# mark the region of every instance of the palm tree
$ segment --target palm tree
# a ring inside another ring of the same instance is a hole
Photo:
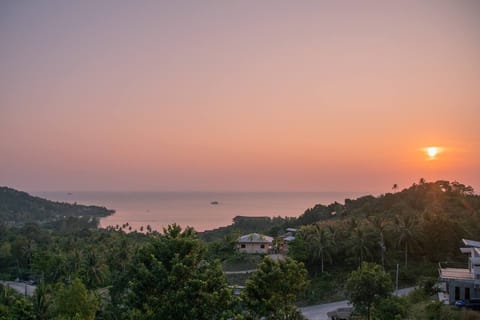
[[[384,270],[385,266],[385,255],[386,247],[384,239],[384,232],[386,228],[388,225],[388,220],[385,218],[381,216],[368,216],[367,219],[372,226],[379,237],[379,243],[381,254],[381,264]]]
[[[21,249],[21,253],[22,261],[24,261],[25,265],[26,268],[30,267],[33,255],[36,249],[36,242],[33,240],[26,240],[22,246]]]
[[[91,289],[101,284],[104,280],[105,274],[105,270],[104,272],[106,266],[100,259],[93,247],[87,249],[85,256],[85,274],[86,282]]]
[[[33,311],[35,316],[35,319],[40,320],[44,320],[51,319],[50,311],[50,307],[52,303],[52,294],[50,289],[45,284],[43,280],[37,287],[32,298]]]
[[[327,259],[331,261],[332,257],[331,253],[334,246],[332,235],[328,232],[327,228],[323,227],[318,224],[314,224],[311,231],[308,235],[308,239],[312,247],[312,251],[314,259],[320,258],[321,266],[321,273],[325,272],[324,271],[324,260]]]
[[[372,239],[371,235],[363,228],[360,226],[354,229],[351,235],[350,242],[350,249],[351,253],[357,257],[359,261],[360,266],[364,259],[371,255]]]
[[[71,276],[71,274],[77,274],[81,267],[82,256],[82,252],[79,248],[73,247],[73,248],[70,253],[66,255],[68,272]]]
[[[418,220],[415,216],[409,215],[404,215],[395,217],[394,225],[398,238],[398,245],[404,245],[405,263],[405,269],[408,265],[408,248],[412,246],[417,243],[417,230]]]

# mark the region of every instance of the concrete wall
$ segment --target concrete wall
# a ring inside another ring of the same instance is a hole
[[[462,300],[467,300],[475,298],[480,298],[480,289],[474,287],[473,281],[451,280],[447,282],[447,288],[449,295],[449,301],[452,305],[457,300],[461,299]],[[469,289],[470,295],[469,299],[466,295]],[[456,297],[456,293],[458,293],[458,297]]]
[[[250,253],[262,253],[267,254],[269,251],[270,244],[266,243],[244,243],[240,244],[237,244],[237,248],[239,252]]]

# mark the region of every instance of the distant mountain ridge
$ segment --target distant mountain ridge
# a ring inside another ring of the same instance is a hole
[[[68,203],[52,201],[31,195],[25,192],[20,191],[7,187],[0,187],[0,221],[11,224],[15,224],[29,222],[48,222],[71,217],[104,217],[113,214],[115,211],[100,206],[72,204]]]

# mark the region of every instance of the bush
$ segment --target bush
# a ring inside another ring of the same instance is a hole
[[[390,319],[405,319],[408,309],[408,304],[405,298],[398,297],[394,296],[390,296],[377,302],[375,305],[373,313],[373,319],[379,320]]]
[[[437,282],[437,279],[432,277],[420,277],[418,281],[418,287],[422,289],[420,290],[423,290],[424,294],[428,296],[432,295],[436,293],[434,287]]]

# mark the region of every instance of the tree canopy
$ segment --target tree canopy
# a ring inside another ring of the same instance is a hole
[[[153,238],[141,248],[135,256],[125,279],[129,283],[123,292],[125,304],[128,308],[127,313],[131,317],[138,319],[200,319],[221,319],[229,309],[232,302],[232,294],[228,286],[218,262],[208,262],[203,259],[204,248],[191,227],[183,230],[178,225],[173,225],[164,230],[164,234]]]
[[[267,319],[303,319],[295,306],[296,296],[305,290],[307,284],[306,275],[307,273],[302,264],[291,259],[274,261],[269,258],[265,258],[263,262],[259,265],[259,269],[247,280],[245,289],[242,293],[243,300],[248,311],[257,319],[264,317]]]
[[[359,268],[351,273],[346,282],[346,290],[350,301],[353,305],[358,313],[365,315],[370,319],[371,310],[374,303],[389,296],[393,289],[393,285],[389,275],[385,273],[380,265],[368,263],[362,263]]]

